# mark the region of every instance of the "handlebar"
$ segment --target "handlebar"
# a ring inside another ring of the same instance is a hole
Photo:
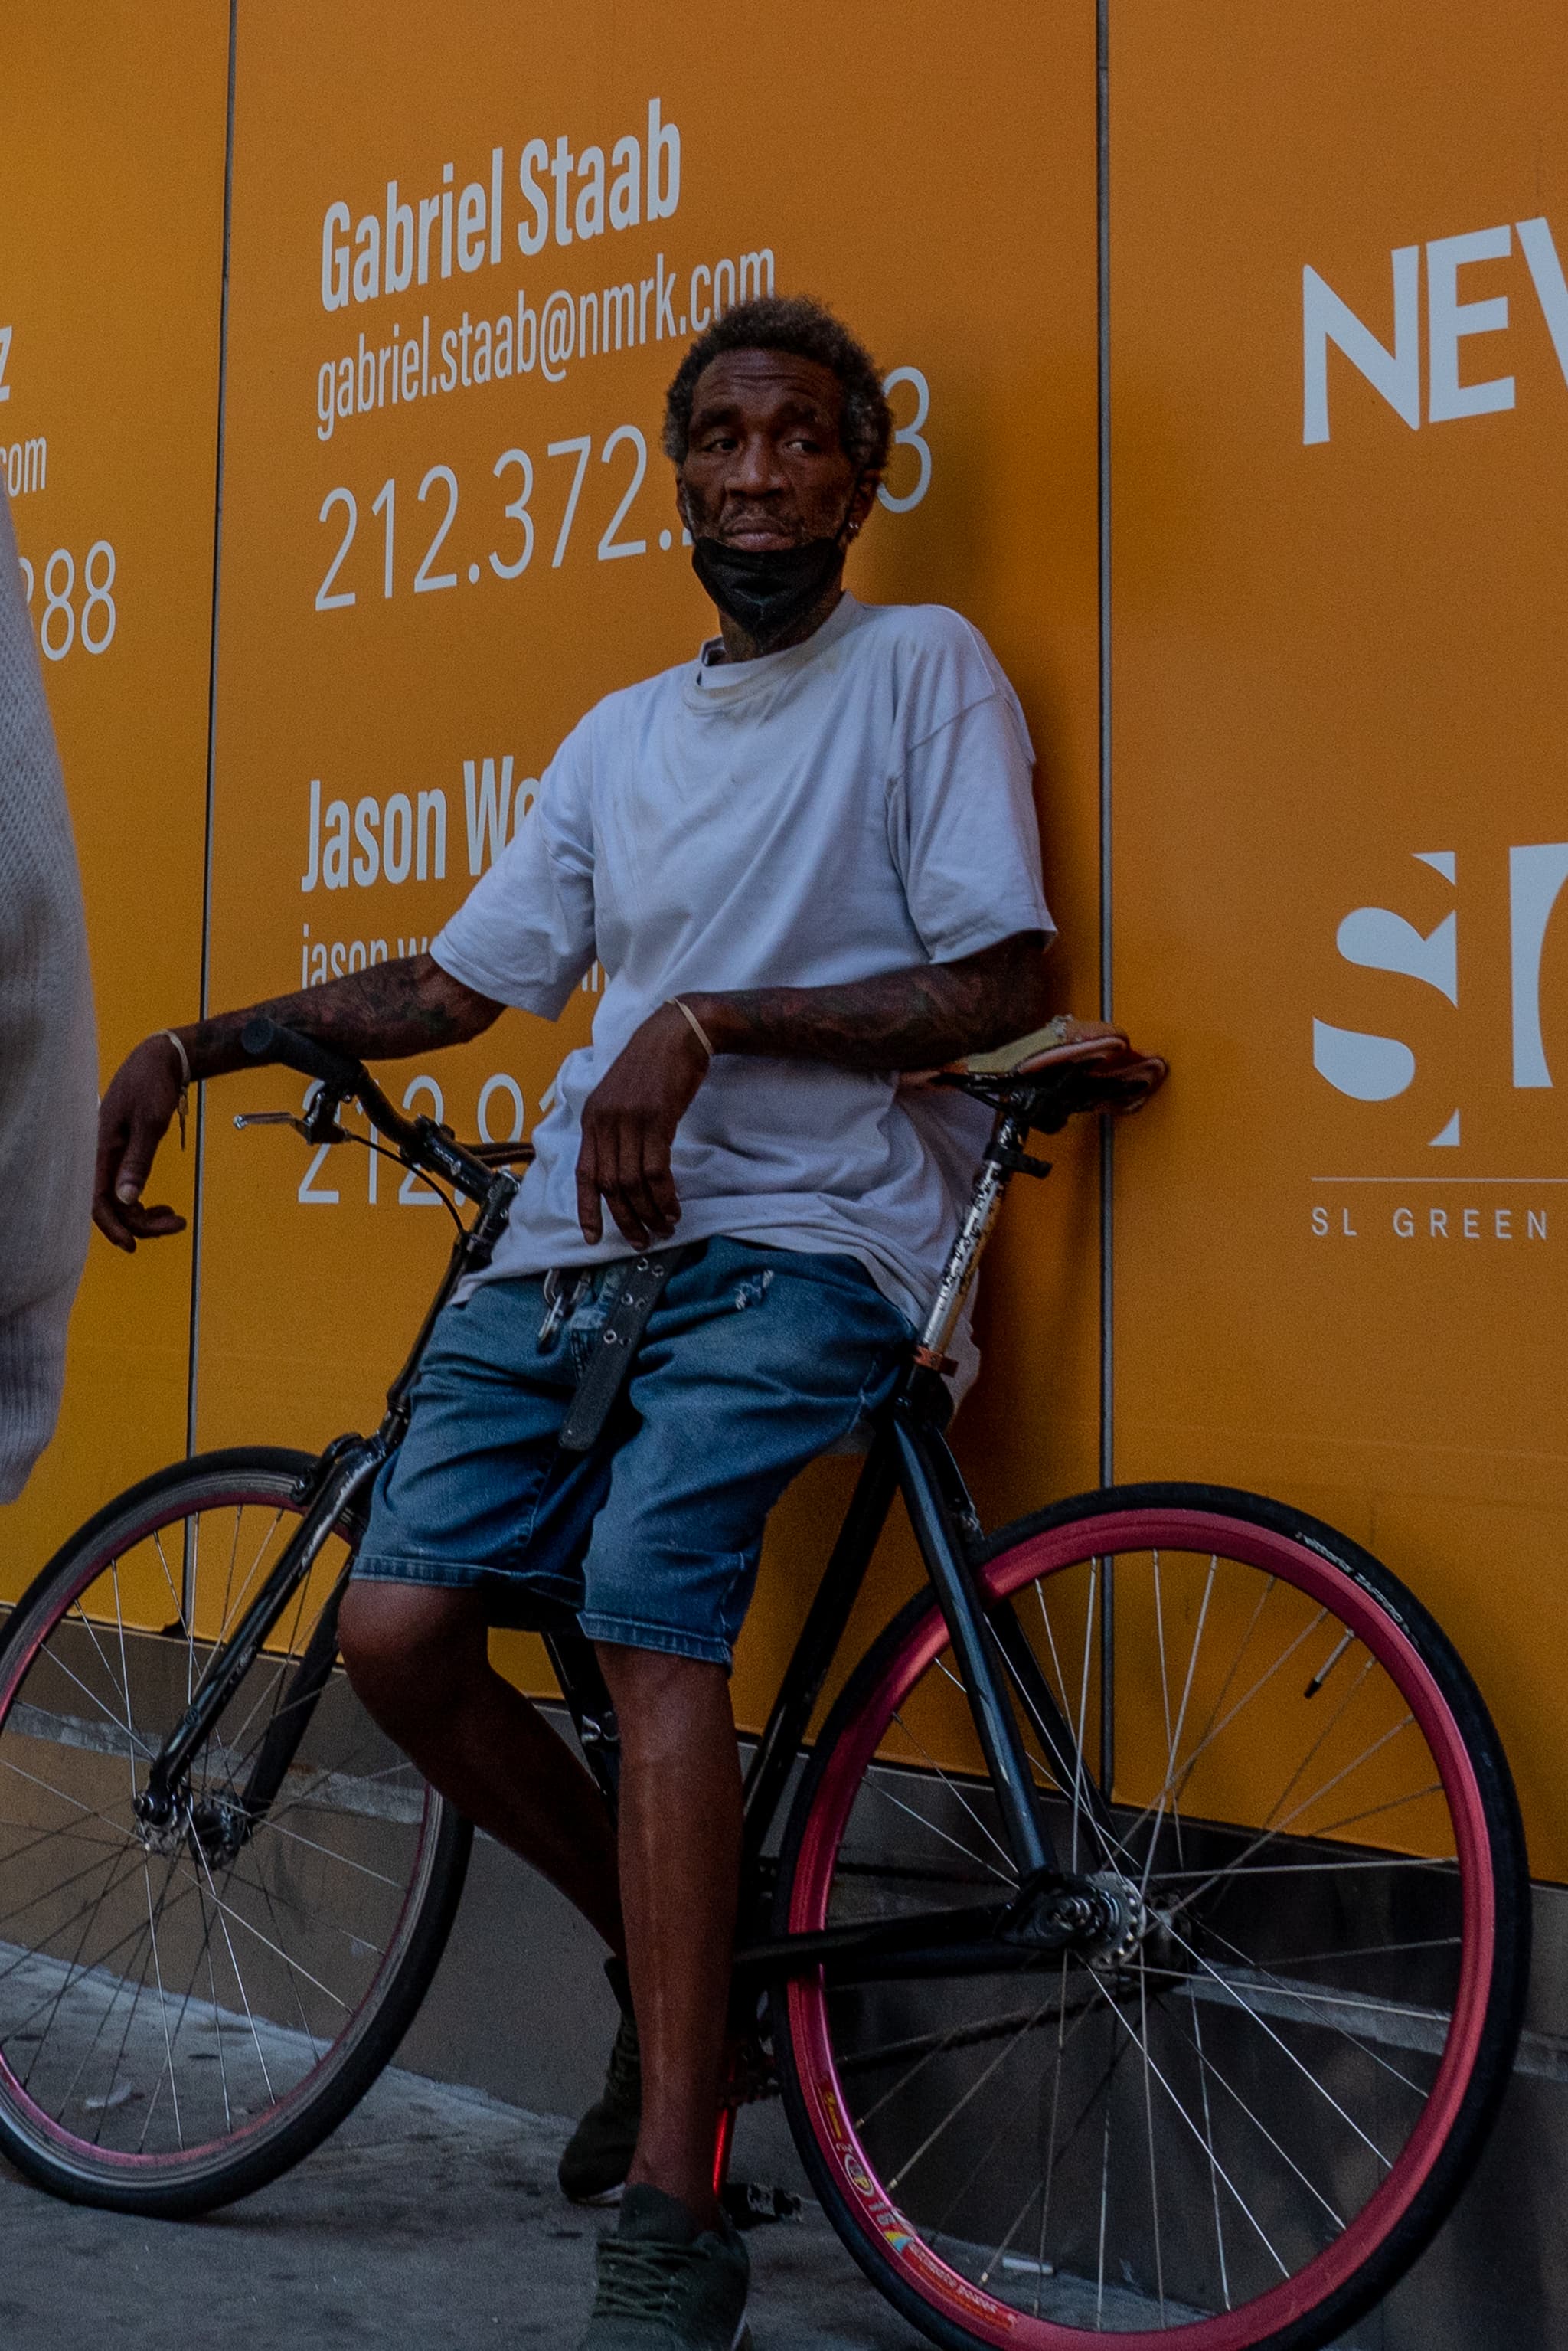
[[[346,1060],[310,1039],[261,1016],[247,1022],[239,1040],[246,1052],[256,1061],[281,1064],[319,1081],[340,1100],[357,1098],[361,1086],[371,1083],[362,1064]]]
[[[467,1198],[480,1204],[491,1204],[498,1183],[516,1188],[515,1179],[497,1174],[499,1160],[532,1158],[531,1147],[517,1144],[465,1147],[457,1143],[449,1131],[423,1115],[411,1121],[399,1113],[361,1062],[339,1055],[313,1040],[260,1015],[241,1031],[242,1049],[256,1061],[280,1064],[318,1081],[322,1088],[305,1122],[309,1139],[322,1143],[343,1139],[335,1119],[340,1103],[355,1100],[375,1129],[392,1142],[404,1160],[425,1174],[439,1176]]]

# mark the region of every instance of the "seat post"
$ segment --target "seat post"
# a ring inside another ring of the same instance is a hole
[[[992,1229],[1008,1185],[1021,1158],[1029,1127],[1011,1109],[999,1110],[974,1182],[969,1201],[955,1238],[914,1358],[915,1370],[940,1373],[946,1368],[948,1346],[958,1323],[979,1259]]]

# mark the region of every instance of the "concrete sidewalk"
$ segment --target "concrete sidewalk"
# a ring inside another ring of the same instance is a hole
[[[591,2299],[594,2236],[612,2217],[577,2212],[559,2198],[553,2172],[569,2126],[404,2071],[390,2070],[343,2127],[306,2163],[259,2195],[194,2223],[157,2223],[65,2205],[36,2191],[0,2161],[0,2342],[12,2351],[310,2351],[317,2346],[429,2347],[533,2345],[574,2351]],[[758,2351],[909,2351],[922,2340],[877,2298],[813,2207],[803,2220],[750,2232],[755,2280],[751,2316]]]

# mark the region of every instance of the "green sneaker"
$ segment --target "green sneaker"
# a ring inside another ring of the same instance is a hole
[[[604,1968],[622,2012],[612,2046],[603,2094],[582,2118],[562,2155],[557,2170],[562,2194],[573,2203],[604,2206],[619,2203],[636,2146],[641,2116],[641,2071],[639,2042],[625,1970],[621,1962],[612,1958]]]
[[[594,2307],[580,2351],[751,2351],[752,2339],[744,2317],[750,2276],[746,2245],[727,2219],[716,2231],[699,2231],[685,2206],[656,2189],[641,2183],[625,2190],[617,2232],[601,2240],[598,2253],[598,2285]]]

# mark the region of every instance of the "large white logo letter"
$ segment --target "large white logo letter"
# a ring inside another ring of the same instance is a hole
[[[1402,916],[1386,908],[1364,906],[1351,912],[1339,925],[1335,942],[1343,958],[1364,967],[1409,977],[1435,988],[1456,1005],[1458,999],[1457,911],[1452,911],[1426,935]],[[1386,1101],[1405,1092],[1414,1081],[1416,1065],[1413,1050],[1401,1040],[1375,1033],[1343,1029],[1313,1019],[1313,1067],[1336,1091],[1359,1101]],[[1456,881],[1456,858],[1452,851],[1414,853],[1451,884]],[[1460,1140],[1458,1112],[1433,1142],[1452,1146]]]
[[[1544,1053],[1541,1019],[1540,973],[1546,928],[1558,896],[1568,875],[1568,843],[1511,847],[1510,852],[1513,1084],[1516,1089],[1552,1088],[1552,1081]]]
[[[1332,340],[1413,430],[1421,423],[1419,348],[1419,246],[1395,249],[1392,256],[1395,303],[1395,341],[1392,352],[1384,347],[1312,267],[1303,268],[1303,443],[1310,444],[1330,440],[1327,385],[1327,344]]]

